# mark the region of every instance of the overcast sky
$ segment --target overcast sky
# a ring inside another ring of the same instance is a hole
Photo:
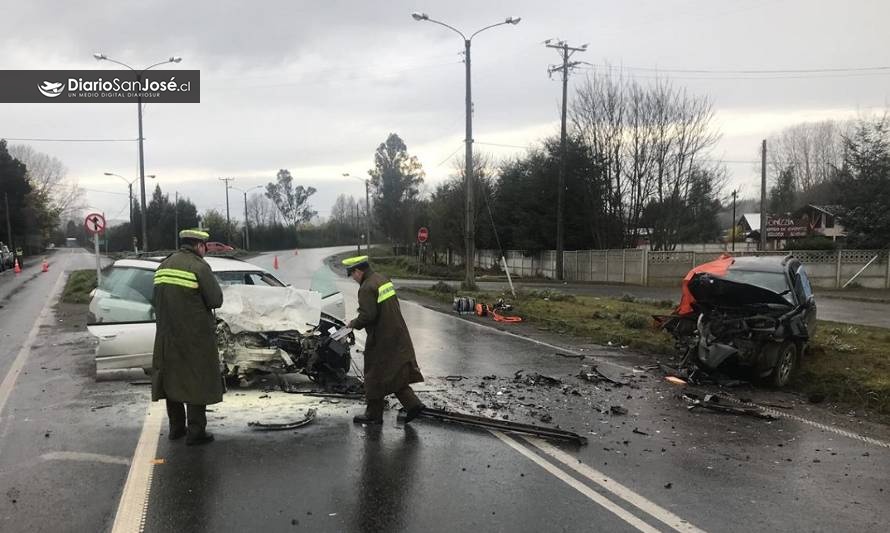
[[[234,186],[244,189],[270,182],[279,168],[290,169],[298,183],[319,189],[310,203],[325,217],[338,193],[365,195],[361,181],[341,178],[344,171],[365,178],[376,147],[391,131],[399,134],[425,167],[428,187],[446,178],[461,155],[464,123],[464,71],[461,38],[443,27],[411,19],[411,11],[421,11],[468,32],[516,15],[523,22],[491,29],[473,39],[473,88],[475,149],[503,158],[522,149],[480,143],[526,146],[558,131],[559,82],[548,79],[547,67],[559,58],[541,42],[553,36],[590,47],[576,58],[600,65],[608,62],[647,82],[652,73],[641,69],[782,70],[888,66],[890,3],[886,0],[717,0],[445,2],[419,1],[92,1],[72,2],[29,0],[4,7],[0,48],[2,69],[113,69],[114,65],[96,62],[91,55],[97,51],[134,66],[146,66],[176,54],[184,60],[173,68],[201,70],[201,104],[148,104],[144,117],[146,174],[156,174],[163,191],[188,195],[200,209],[225,209],[225,189],[218,176],[235,177]],[[713,156],[727,159],[732,181],[746,196],[758,195],[758,141],[790,124],[884,111],[890,99],[890,70],[877,73],[763,76],[675,72],[675,83],[712,98],[717,112],[715,127],[723,134]],[[137,135],[136,104],[43,104],[0,104],[0,138],[135,139]],[[137,145],[131,141],[98,143],[42,142],[26,143],[61,159],[86,192],[89,208],[105,212],[111,219],[126,219],[125,183],[102,172],[138,176]],[[232,215],[241,218],[243,196],[233,190]],[[589,71],[577,71],[569,83],[578,83]]]

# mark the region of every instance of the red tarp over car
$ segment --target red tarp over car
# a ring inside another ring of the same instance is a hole
[[[720,277],[726,274],[730,266],[734,262],[734,258],[729,255],[725,254],[713,261],[699,265],[690,270],[684,278],[682,284],[682,294],[680,304],[674,314],[683,315],[693,314],[694,310],[692,306],[695,302],[695,298],[688,289],[688,285],[693,276],[700,273],[708,273]]]

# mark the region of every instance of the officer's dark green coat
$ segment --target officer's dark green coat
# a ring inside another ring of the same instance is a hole
[[[350,322],[350,327],[361,330],[365,328],[367,335],[364,353],[365,392],[368,399],[379,399],[391,393],[395,393],[409,384],[423,381],[423,377],[417,364],[413,346],[408,329],[400,310],[399,302],[391,283],[387,278],[369,269],[365,274],[358,293],[359,308],[357,317]]]
[[[213,404],[222,401],[223,390],[216,336],[215,319],[211,310],[222,306],[223,298],[221,289],[208,264],[188,245],[183,245],[181,249],[166,259],[155,274],[154,303],[156,318],[156,332],[153,355],[152,400],[166,399],[182,402],[201,405]],[[165,278],[168,283],[158,283]]]

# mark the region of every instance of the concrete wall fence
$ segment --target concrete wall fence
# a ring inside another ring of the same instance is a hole
[[[684,251],[656,251],[641,249],[592,250],[564,251],[565,280],[569,281],[660,286],[676,286],[692,267],[718,258],[724,251],[695,251],[691,245]],[[792,251],[737,251],[728,253],[735,256],[783,256],[791,253],[803,262],[814,286],[824,288],[840,288],[856,275],[852,285],[868,288],[890,288],[890,261],[887,250]],[[505,258],[511,275],[520,278],[534,277],[555,280],[556,252],[551,250],[538,253],[529,253],[519,250],[505,251]],[[477,250],[476,266],[488,269],[502,269],[500,255],[494,250]],[[451,259],[461,263],[461,257],[454,255]]]

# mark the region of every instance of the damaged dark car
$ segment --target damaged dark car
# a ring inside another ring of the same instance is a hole
[[[805,352],[816,326],[816,304],[811,285],[804,266],[795,257],[724,257],[696,267],[684,278],[682,300],[675,313],[663,321],[662,327],[675,337],[681,357],[679,366],[692,377],[697,373],[709,373],[719,370],[738,369],[779,388],[787,385]]]

